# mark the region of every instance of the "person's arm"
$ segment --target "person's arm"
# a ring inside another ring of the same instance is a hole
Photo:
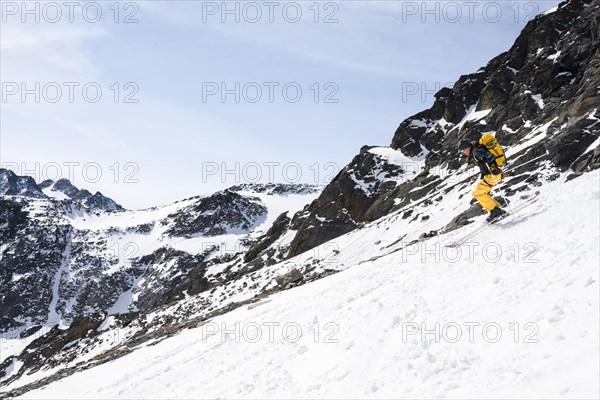
[[[495,156],[486,150],[482,148],[476,148],[474,154],[481,172],[481,177],[491,173],[494,168],[498,168],[495,165]]]
[[[496,160],[495,156],[488,151],[484,149],[478,147],[475,151],[475,157],[480,161],[478,162],[482,162],[486,164],[490,167],[495,166],[495,162]]]

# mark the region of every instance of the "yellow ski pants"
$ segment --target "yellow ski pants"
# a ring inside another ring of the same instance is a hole
[[[471,194],[477,199],[484,209],[485,209],[489,212],[495,208],[500,207],[500,203],[493,199],[489,194],[494,185],[498,184],[502,179],[502,174],[495,175],[489,174],[484,176],[482,180],[478,182],[476,189]]]

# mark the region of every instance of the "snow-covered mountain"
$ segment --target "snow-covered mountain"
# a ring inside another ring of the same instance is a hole
[[[123,210],[123,207],[118,204],[113,200],[104,196],[99,191],[92,195],[90,192],[85,189],[80,190],[67,179],[62,178],[57,181],[49,180],[44,181],[38,185],[46,196],[60,200],[71,199],[88,207],[111,211],[116,210]]]
[[[549,174],[571,171],[574,176],[598,167],[600,156],[597,152],[600,108],[600,26],[597,1],[572,0],[562,3],[554,12],[541,15],[529,22],[511,48],[493,59],[476,72],[461,76],[452,88],[442,88],[436,95],[432,107],[404,120],[395,132],[390,147],[401,151],[401,156],[390,159],[383,153],[365,146],[346,168],[342,170],[308,211],[308,216],[292,242],[291,254],[295,255],[352,230],[363,223],[372,221],[429,195],[435,203],[440,187],[449,185],[450,178],[460,175],[463,167],[456,153],[457,142],[461,139],[477,140],[482,132],[495,131],[499,141],[508,147],[508,161],[514,166],[508,185],[511,194],[534,184],[541,184]],[[395,179],[386,177],[386,170],[397,164],[403,165],[408,173]],[[523,164],[544,154],[532,164]]]
[[[13,330],[1,344],[0,386],[8,395],[34,398],[95,397],[363,397],[598,397],[599,317],[600,139],[600,0],[571,0],[531,21],[510,49],[473,74],[461,76],[452,89],[441,89],[432,107],[401,122],[389,147],[366,146],[325,188],[288,185],[240,185],[209,196],[186,199],[171,205],[138,211],[81,209],[41,196],[22,179],[3,195],[2,248],[3,275],[2,326]],[[507,151],[509,178],[493,192],[513,209],[539,194],[536,202],[503,222],[485,228],[466,245],[455,250],[444,246],[483,225],[483,211],[469,196],[479,174],[465,165],[455,151],[460,138],[474,139],[492,129]],[[438,325],[443,339],[430,334]],[[462,340],[452,341],[459,326]],[[503,333],[497,342],[494,329]]]
[[[97,321],[102,332],[95,347],[77,357],[79,372],[22,396],[27,399],[65,399],[75,394],[82,398],[526,398],[598,398],[599,390],[599,247],[590,245],[599,242],[599,170],[572,181],[565,182],[566,175],[543,186],[539,202],[523,213],[489,228],[466,248],[442,250],[444,245],[468,231],[472,226],[413,244],[421,231],[447,223],[448,214],[466,208],[457,188],[448,195],[445,211],[408,229],[400,214],[393,214],[337,239],[338,254],[332,267],[342,272],[313,283],[271,295],[227,313],[180,326],[176,331],[150,337],[128,354],[92,368],[100,351],[112,348],[107,359],[122,355],[113,347],[135,337],[136,322],[126,326],[112,318]],[[22,377],[12,388],[58,372],[57,366]],[[284,271],[298,263],[297,258],[269,268]],[[172,315],[169,310],[147,315],[147,321]],[[82,350],[90,341],[84,337],[70,344]],[[572,207],[573,195],[578,198],[578,207]],[[320,263],[330,257],[329,253],[321,255]]]
[[[81,209],[116,211],[124,210],[118,203],[99,192],[93,194],[85,189],[79,189],[75,186],[67,179],[60,179],[56,182],[52,180],[46,180],[37,185],[33,178],[29,176],[18,176],[11,170],[0,168],[0,195],[5,196],[17,196],[61,200],[65,200],[70,206]]]
[[[213,273],[214,265],[220,265],[251,246],[263,235],[277,218],[296,211],[309,203],[321,188],[308,185],[272,187],[242,187],[218,192],[212,195],[189,198],[170,205],[135,211],[125,211],[109,198],[101,202],[109,208],[101,207],[84,194],[88,191],[76,189],[66,178],[53,183],[46,181],[38,186],[32,178],[16,177],[11,171],[3,170],[1,175],[8,178],[2,186],[3,195],[0,200],[3,211],[0,233],[2,240],[2,295],[0,305],[3,310],[0,330],[17,335],[21,330],[44,324],[67,326],[76,317],[87,313],[105,311],[109,313],[150,310],[188,294],[214,286],[220,273]]]

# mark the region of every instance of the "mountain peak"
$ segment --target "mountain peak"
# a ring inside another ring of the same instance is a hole
[[[43,199],[52,199],[61,201],[66,200],[72,200],[91,208],[101,209],[109,211],[119,211],[125,209],[113,200],[98,192],[92,195],[88,190],[77,188],[69,179],[61,178],[56,181],[49,178],[37,185],[33,178],[29,176],[18,176],[12,170],[4,169],[0,169],[0,195],[29,197]]]
[[[81,192],[76,186],[71,183],[71,181],[65,178],[62,178],[57,181],[51,186],[50,191],[60,192],[66,195],[70,198],[76,198]]]
[[[18,176],[11,170],[0,168],[0,195],[15,196],[23,196],[37,198],[45,198],[46,196],[38,186],[33,178],[28,176]]]

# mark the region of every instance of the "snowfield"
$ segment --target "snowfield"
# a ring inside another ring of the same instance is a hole
[[[57,381],[41,389],[25,393],[25,399],[104,398],[536,398],[600,398],[599,302],[600,226],[600,173],[595,171],[565,183],[565,175],[540,187],[539,202],[487,229],[462,248],[452,249],[443,246],[480,226],[483,216],[464,228],[411,245],[402,242],[381,250],[406,233],[406,223],[393,214],[332,241],[339,251],[336,268],[343,271],[314,282],[270,296],[264,303],[238,309],[155,344],[143,346],[126,356]],[[448,193],[442,210],[418,227],[420,233],[429,225],[437,229],[468,205],[469,196],[459,200],[456,192]],[[294,263],[294,259],[281,263],[286,266]]]

